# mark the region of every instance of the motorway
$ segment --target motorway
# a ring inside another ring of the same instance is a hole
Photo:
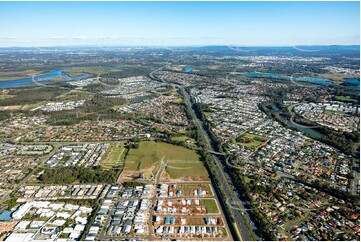
[[[239,240],[244,240],[248,241],[257,240],[263,240],[259,235],[260,234],[254,224],[250,219],[249,211],[244,207],[243,203],[237,195],[236,196],[237,192],[229,176],[225,172],[222,163],[214,153],[217,153],[210,144],[208,135],[205,131],[201,122],[196,115],[192,107],[191,98],[182,86],[172,83],[170,83],[178,88],[182,93],[184,101],[190,113],[200,135],[206,146],[207,151],[211,157],[217,174],[221,184],[221,188],[224,193],[226,197],[222,198],[225,203],[229,203],[229,199],[231,200],[231,204],[230,208],[235,221],[233,224],[236,232],[238,234]],[[158,81],[165,82],[164,80],[160,80],[152,75],[157,71],[161,70],[161,68],[156,70],[149,74],[151,78]],[[249,229],[252,230],[250,234]]]

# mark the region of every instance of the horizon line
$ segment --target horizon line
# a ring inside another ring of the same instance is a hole
[[[89,47],[108,48],[131,47],[154,47],[161,48],[168,47],[172,48],[177,47],[241,47],[245,48],[252,47],[295,47],[299,46],[306,47],[315,47],[313,46],[321,47],[344,46],[356,46],[360,47],[360,44],[340,44],[334,43],[336,44],[307,44],[285,45],[248,45],[226,44],[220,44],[198,45],[190,45],[192,44],[186,45],[153,45],[149,44],[141,45],[91,45],[93,44],[85,45],[50,45],[28,46],[24,45],[14,46],[0,46],[1,49],[10,48],[45,48],[66,47]]]

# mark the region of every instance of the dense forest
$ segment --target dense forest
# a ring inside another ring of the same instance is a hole
[[[40,175],[38,179],[41,182],[45,184],[63,184],[76,183],[74,182],[81,183],[111,183],[115,182],[121,169],[112,169],[108,171],[103,169],[99,167],[91,167],[93,168],[88,167],[84,168],[85,167],[64,167],[57,169],[46,169],[43,174]]]

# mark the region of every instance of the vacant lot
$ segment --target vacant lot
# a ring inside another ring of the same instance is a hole
[[[191,179],[193,178],[197,178],[197,180],[208,180],[208,173],[206,169],[201,161],[186,162],[178,161],[174,161],[176,162],[171,162],[167,163],[167,168],[166,166],[165,170],[169,175],[171,179],[187,178]]]
[[[122,161],[121,156],[123,152],[123,145],[122,143],[118,144],[112,143],[104,155],[102,160],[101,161],[101,165],[102,165],[104,169],[108,170],[114,167],[119,166],[121,165]]]
[[[201,205],[205,206],[207,211],[207,213],[213,213],[211,214],[218,213],[219,213],[219,210],[216,202],[215,199],[202,199],[201,201]]]
[[[212,196],[214,195],[211,189],[211,185],[210,184],[206,184],[202,183],[204,184],[180,184],[179,183],[178,188],[182,190],[182,192],[183,196],[190,197],[194,196],[194,191],[200,188],[203,190],[205,190],[207,193],[206,197],[207,196]]]
[[[255,149],[261,145],[265,142],[267,141],[267,139],[263,137],[256,135],[247,133],[247,134],[244,135],[238,138],[237,139],[237,143],[243,146],[248,148]]]
[[[199,157],[195,151],[178,146],[160,142],[148,141],[140,142],[138,149],[131,149],[128,154],[126,159],[125,166],[125,170],[141,170],[150,168],[155,165],[163,159],[164,162],[181,161],[198,161]]]

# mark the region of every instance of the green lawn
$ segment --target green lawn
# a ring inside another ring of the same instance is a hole
[[[202,199],[201,201],[201,205],[206,206],[207,212],[210,213],[219,213],[219,210],[216,202],[215,199]]]
[[[174,136],[170,139],[174,141],[179,141],[184,142],[186,143],[188,148],[195,149],[197,148],[196,143],[195,145],[196,141],[194,139],[189,137],[185,135],[181,135],[177,136]]]
[[[354,102],[358,102],[356,101],[358,100],[354,99],[344,96],[335,96],[335,100],[340,101],[345,101]]]
[[[177,98],[172,101],[172,102],[176,104],[180,104],[183,103],[183,99],[181,98]]]
[[[176,141],[181,141],[186,142],[184,141],[191,139],[187,136],[184,135],[180,136],[175,136],[170,139]]]
[[[251,180],[253,180],[245,176],[244,179],[245,177],[245,182],[248,183],[250,183]]]
[[[248,148],[255,149],[261,145],[265,142],[267,141],[267,139],[263,137],[256,135],[247,133],[247,134],[244,135],[236,139],[239,140],[237,143],[238,144]]]
[[[137,170],[146,169],[151,167],[158,162],[164,157],[164,161],[198,161],[199,157],[195,151],[178,146],[173,145],[161,142],[149,141],[140,142],[138,149],[131,149],[128,154],[126,158],[125,165],[125,170]]]
[[[330,115],[335,114],[345,114],[341,111],[338,111],[324,110],[324,114]]]
[[[202,179],[200,180],[207,180],[208,178],[208,173],[206,169],[201,161],[187,162],[177,161],[179,162],[174,162],[168,163],[168,164],[165,170],[170,176],[173,179],[191,177],[197,177]]]

